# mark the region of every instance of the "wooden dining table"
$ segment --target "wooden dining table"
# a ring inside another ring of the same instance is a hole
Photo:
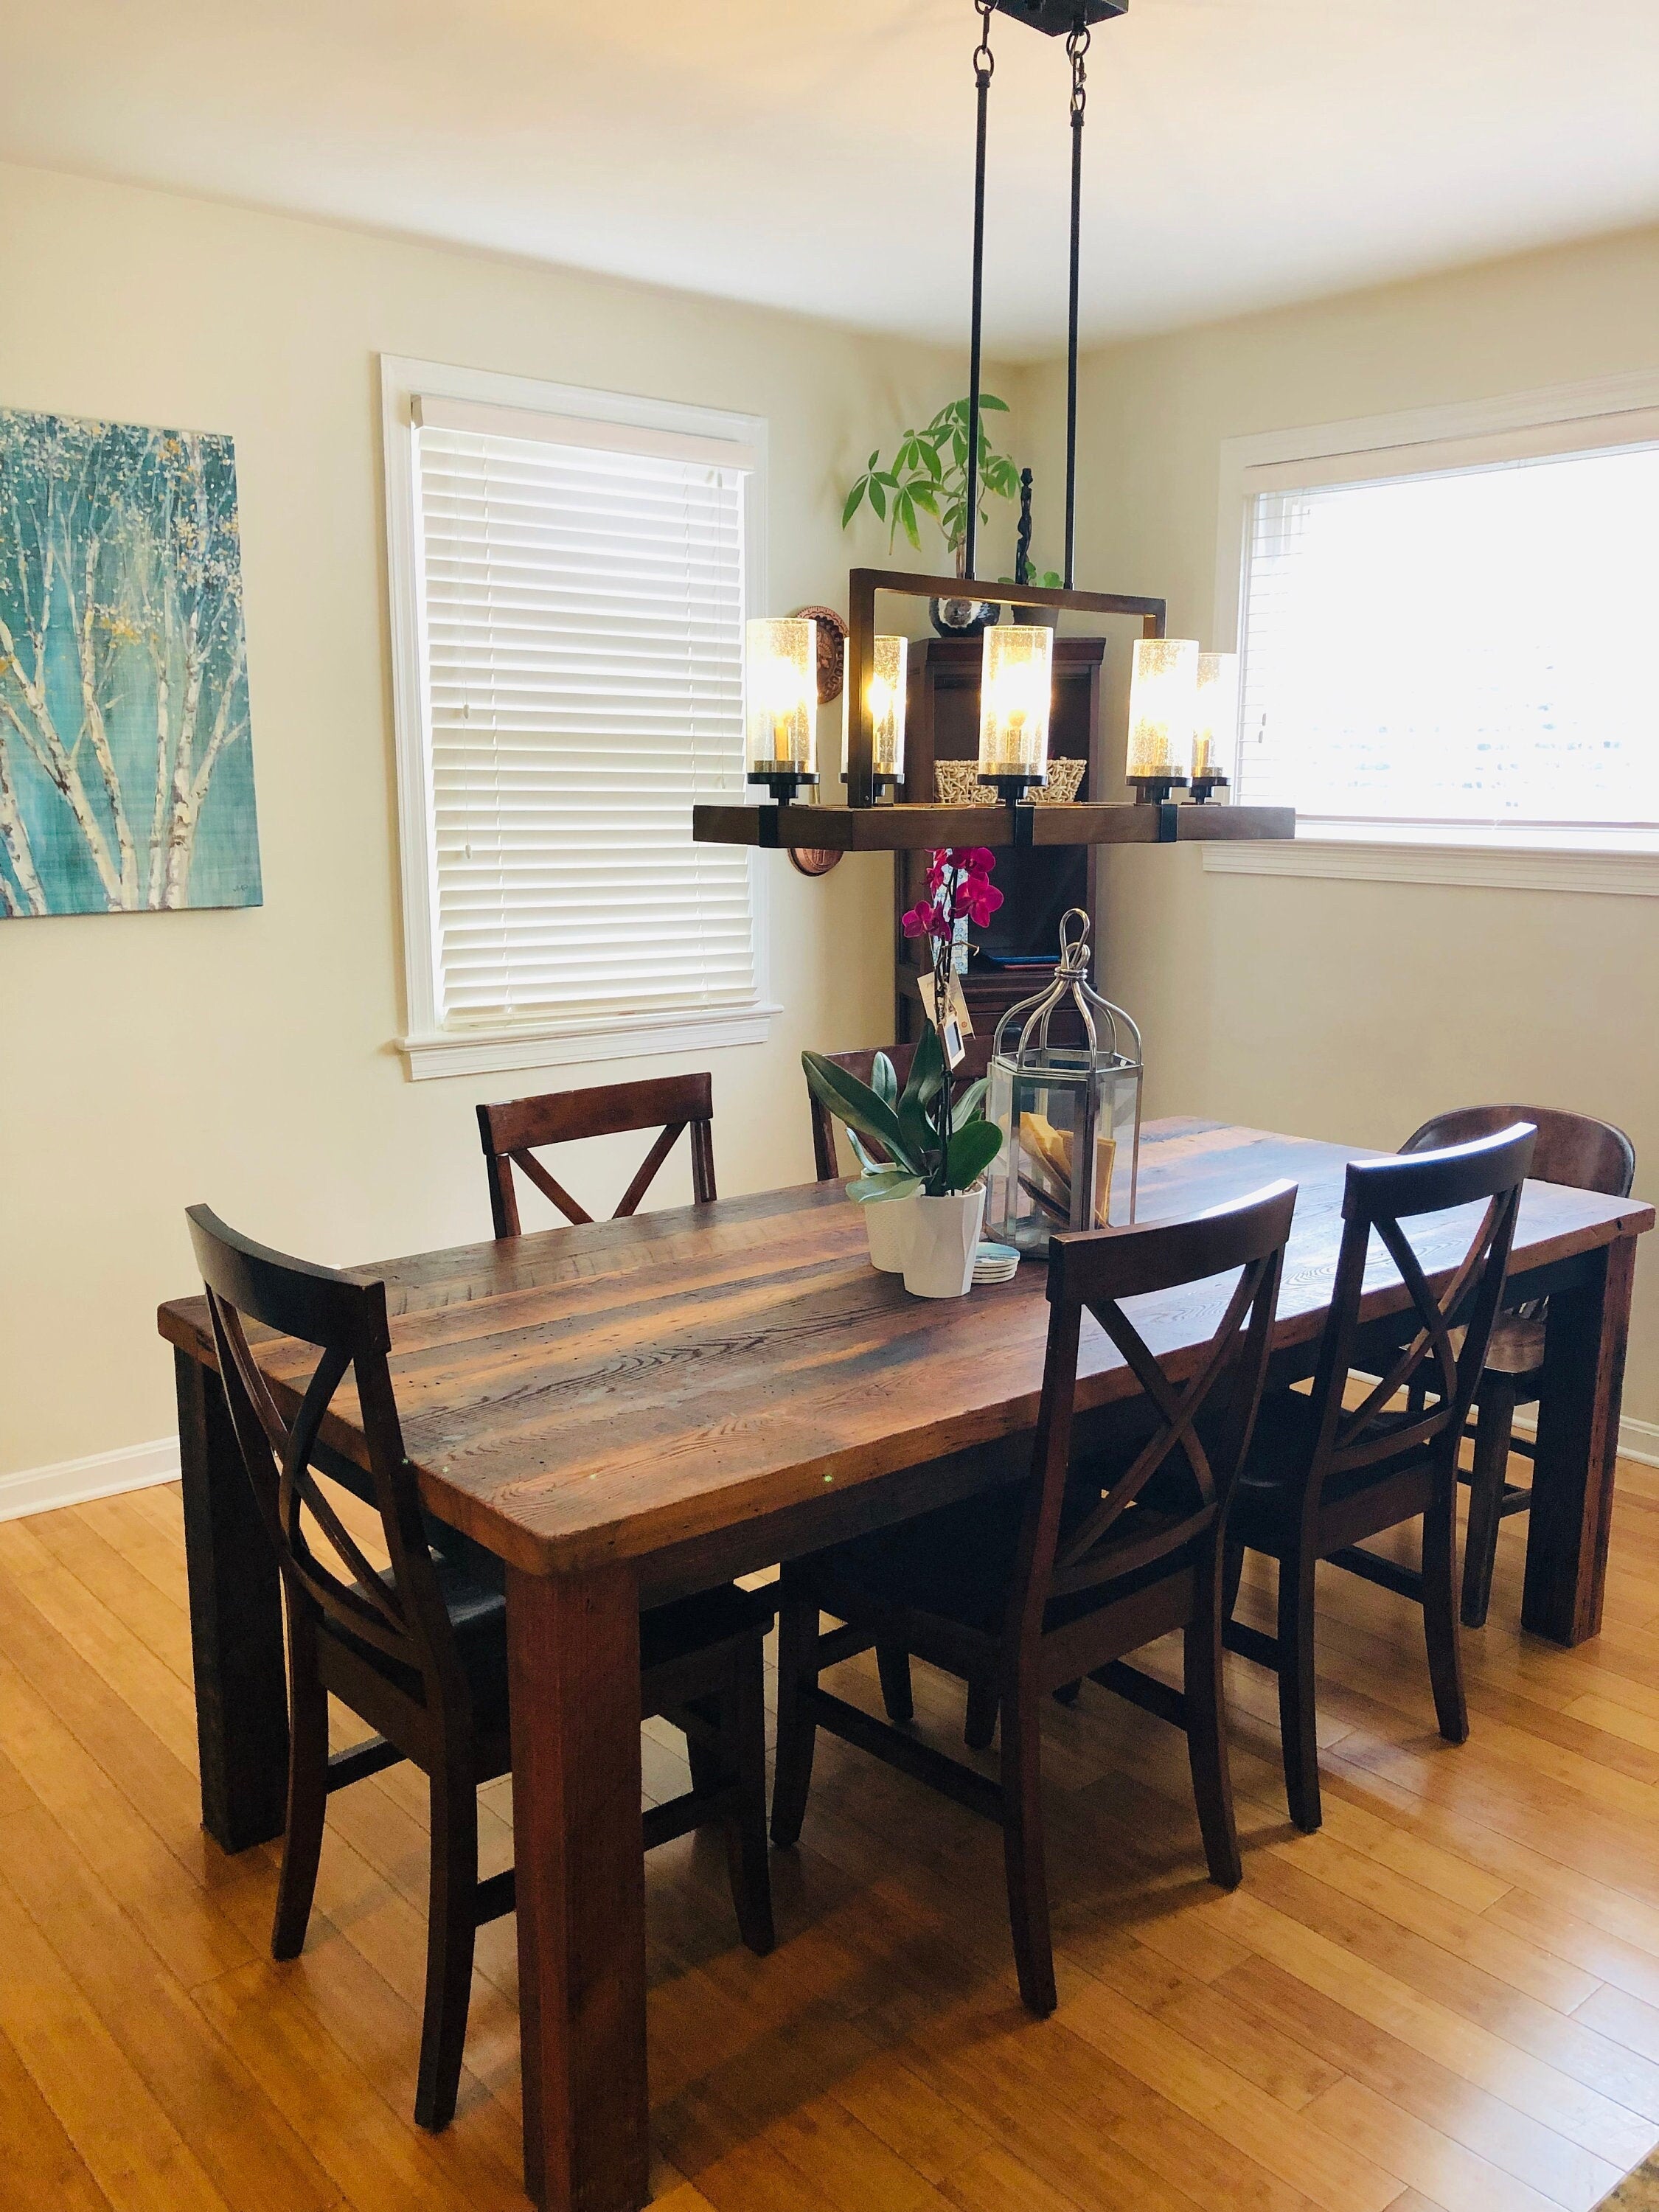
[[[641,1603],[714,1583],[1024,1474],[1029,1468],[1048,1319],[1041,1263],[959,1301],[921,1301],[869,1266],[860,1214],[836,1183],[818,1183],[405,1258],[350,1273],[386,1281],[392,1335],[391,1372],[425,1506],[505,1561],[511,1694],[526,2185],[538,2205],[630,2212],[648,2198],[638,1624]],[[1523,1626],[1564,1645],[1593,1636],[1600,1623],[1636,1237],[1654,1223],[1648,1206],[1536,1182],[1526,1188],[1514,1249],[1511,1295],[1549,1296],[1546,1362],[1524,1584]],[[234,1444],[201,1297],[162,1305],[160,1332],[174,1346],[204,1826],[233,1853],[283,1830],[287,1736],[278,1571]],[[1148,1124],[1140,1151],[1139,1218],[1196,1211],[1287,1176],[1300,1188],[1274,1334],[1273,1382],[1310,1374],[1336,1264],[1345,1168],[1358,1150],[1188,1118]],[[1222,1287],[1201,1285],[1132,1304],[1152,1349],[1178,1375],[1217,1325]],[[1078,1403],[1091,1438],[1105,1446],[1132,1419],[1138,1385],[1093,1324],[1085,1325]],[[1471,1225],[1460,1213],[1420,1219],[1412,1242],[1437,1287],[1461,1258]],[[365,1449],[349,1382],[324,1425],[325,1470],[351,1481]],[[1374,1250],[1361,1316],[1384,1340],[1407,1295],[1381,1246]],[[315,1355],[269,1336],[255,1350],[281,1401],[295,1401]]]

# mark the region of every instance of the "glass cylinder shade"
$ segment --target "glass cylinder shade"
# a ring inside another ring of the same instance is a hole
[[[1200,652],[1197,661],[1194,722],[1191,774],[1195,778],[1227,775],[1237,732],[1238,694],[1238,656],[1234,653]]]
[[[978,772],[981,778],[1023,778],[1036,784],[1046,781],[1051,700],[1053,630],[1048,625],[1031,624],[990,626],[983,634]]]
[[[897,784],[903,780],[908,640],[904,636],[878,634],[873,640],[872,672],[866,696],[872,737],[872,765],[875,776]],[[850,681],[844,690],[842,775],[845,781],[849,765],[852,687]]]
[[[1195,716],[1199,648],[1196,640],[1144,638],[1134,642],[1126,775],[1130,778],[1184,780],[1190,775]]]
[[[749,765],[751,771],[811,776],[815,769],[817,694],[816,623],[809,618],[752,619],[746,624],[745,709]]]

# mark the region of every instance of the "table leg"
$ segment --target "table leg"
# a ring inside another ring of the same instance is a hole
[[[1586,1257],[1591,1273],[1581,1287],[1550,1294],[1528,1532],[1522,1610],[1523,1627],[1563,1645],[1573,1646],[1596,1634],[1601,1628],[1636,1240],[1625,1236]]]
[[[203,1825],[225,1851],[234,1854],[283,1833],[289,1745],[280,1574],[236,1442],[217,1374],[179,1350],[175,1367]]]
[[[649,2195],[645,2015],[644,1887],[641,1814],[639,1595],[633,1571],[613,1565],[579,1577],[541,1577],[508,1568],[507,1605],[526,2181],[528,2194],[548,2212],[637,2212]]]

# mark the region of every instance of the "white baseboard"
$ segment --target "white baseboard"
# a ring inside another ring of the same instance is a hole
[[[1659,1466],[1659,1425],[1626,1416],[1620,1419],[1618,1453],[1621,1458],[1648,1465]],[[1516,1411],[1513,1425],[1517,1431],[1529,1437],[1536,1437],[1536,1413],[1530,1408]]]
[[[39,1468],[0,1476],[0,1521],[27,1516],[179,1479],[179,1444],[175,1436]]]

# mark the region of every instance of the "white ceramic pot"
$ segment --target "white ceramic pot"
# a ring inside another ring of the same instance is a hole
[[[866,1231],[871,1263],[879,1271],[902,1274],[905,1269],[911,1241],[916,1198],[914,1193],[910,1197],[865,1201],[860,1207]]]
[[[903,1271],[905,1288],[915,1296],[933,1297],[955,1297],[965,1295],[970,1287],[983,1215],[985,1192],[982,1186],[969,1192],[937,1198],[918,1195],[909,1202],[913,1214],[910,1245]]]

